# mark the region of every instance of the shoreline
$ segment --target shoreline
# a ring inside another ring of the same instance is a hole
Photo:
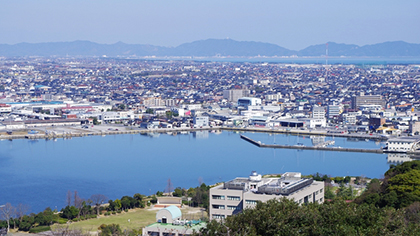
[[[87,129],[71,126],[60,126],[50,127],[48,131],[40,129],[31,129],[40,132],[36,134],[28,134],[29,129],[16,130],[13,132],[17,132],[20,134],[6,134],[4,133],[0,134],[0,139],[7,139],[11,140],[16,139],[45,139],[66,138],[105,135],[128,134],[166,133],[181,132],[212,131],[214,130],[240,132],[251,132],[266,133],[279,134],[302,135],[312,135],[330,137],[355,138],[383,141],[389,140],[387,136],[375,134],[354,134],[328,133],[324,130],[307,130],[284,128],[286,127],[278,128],[266,128],[248,127],[244,128],[240,127],[228,127],[224,126],[216,127],[190,128],[169,128],[149,129],[129,128],[125,126],[105,126],[105,128],[110,127],[114,127],[105,130],[100,128],[103,126],[99,125],[94,127],[97,129]],[[70,131],[61,131],[65,129]]]

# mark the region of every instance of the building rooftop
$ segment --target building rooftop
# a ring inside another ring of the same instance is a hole
[[[419,142],[420,140],[420,136],[406,136],[408,137],[404,137],[392,138],[387,141],[389,142]]]
[[[313,179],[301,178],[301,173],[297,172],[287,172],[282,174],[280,178],[263,178],[254,171],[253,171],[248,178],[240,177],[234,179],[226,182],[222,185],[218,186],[218,188],[231,189],[241,190],[255,192],[253,193],[268,194],[288,195],[313,183]]]

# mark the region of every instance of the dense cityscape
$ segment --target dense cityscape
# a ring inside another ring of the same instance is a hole
[[[336,136],[387,141],[386,147],[372,151],[381,153],[388,152],[388,162],[402,163],[416,159],[420,148],[420,110],[420,65],[287,64],[275,63],[123,59],[102,57],[98,58],[60,58],[27,57],[23,58],[0,58],[0,108],[1,116],[0,139],[52,139],[90,135],[122,134],[163,132],[169,134],[222,130],[275,132],[299,135]],[[67,235],[83,235],[83,231],[76,231],[52,225],[107,217],[132,217],[144,208],[156,210],[156,222],[132,220],[142,227],[129,228],[126,235],[215,235],[224,230],[220,224],[230,225],[225,233],[245,234],[247,230],[259,231],[262,236],[268,231],[258,225],[236,227],[235,219],[249,216],[251,208],[259,211],[267,205],[270,209],[287,205],[297,211],[307,211],[307,206],[319,206],[317,214],[325,220],[318,222],[326,232],[335,232],[321,208],[330,206],[345,211],[349,211],[340,201],[345,200],[363,205],[357,209],[379,207],[380,211],[368,217],[381,217],[383,207],[395,207],[400,216],[404,209],[413,209],[413,214],[406,216],[406,223],[386,232],[417,232],[413,218],[418,216],[416,188],[407,192],[405,183],[395,177],[406,173],[392,166],[386,174],[388,188],[379,188],[379,180],[357,176],[335,177],[315,175],[305,176],[298,172],[286,172],[280,175],[263,176],[254,171],[247,177],[238,177],[227,182],[187,189],[178,188],[174,189],[169,179],[166,191],[146,196],[139,193],[110,201],[103,195],[93,195],[88,199],[81,199],[76,191],[67,193],[67,206],[59,211],[48,208],[43,212],[26,216],[29,207],[21,204],[15,207],[8,203],[0,207],[3,218],[1,234],[7,234],[11,227],[34,233],[45,231]],[[303,149],[360,152],[364,150],[334,147],[334,140],[317,139],[311,136],[313,147],[298,143],[291,148]],[[123,235],[119,224],[102,224],[98,229],[100,235]],[[241,135],[244,139],[260,147],[266,145]],[[359,224],[347,224],[348,219],[341,223],[352,230]],[[308,235],[314,229],[302,228],[302,235]],[[372,231],[373,223],[358,232]],[[416,170],[416,164],[406,164],[406,168]],[[273,145],[267,147],[286,148],[290,146]],[[201,216],[191,213],[200,208]],[[379,227],[384,227],[385,223],[377,220]],[[280,227],[273,231],[286,229]],[[375,200],[372,194],[378,194]],[[365,213],[355,212],[359,216]]]
[[[416,65],[317,65],[217,62],[173,61],[152,61],[97,58],[84,59],[70,58],[26,58],[8,59],[4,58],[0,61],[1,97],[1,106],[3,121],[27,121],[36,118],[46,120],[68,118],[79,119],[96,118],[98,123],[140,123],[158,118],[165,122],[177,122],[173,117],[182,118],[205,115],[211,120],[222,120],[226,124],[245,125],[279,126],[281,120],[290,120],[303,121],[308,128],[346,126],[348,132],[357,128],[376,132],[385,125],[389,130],[380,132],[396,134],[418,132],[416,124],[420,106],[419,97],[420,66]],[[238,106],[238,98],[253,98]],[[3,130],[8,130],[11,123],[3,122]],[[380,118],[378,122],[373,118]],[[318,113],[313,110],[323,111]]]

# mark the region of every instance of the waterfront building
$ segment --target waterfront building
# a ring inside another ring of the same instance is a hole
[[[258,201],[265,202],[271,199],[287,198],[295,201],[300,204],[313,203],[324,203],[324,182],[320,181],[315,181],[311,178],[302,178],[301,173],[293,172],[286,172],[280,177],[263,177],[254,170],[248,178],[243,178],[239,177],[214,187],[210,189],[210,193],[209,214],[210,218],[219,220],[235,214],[240,213],[243,209],[255,207]]]
[[[410,136],[408,137],[404,137],[392,138],[387,141],[386,146],[387,150],[393,152],[408,152],[419,151],[420,149],[420,136]]]
[[[197,116],[195,117],[194,117],[193,121],[195,129],[197,127],[208,127],[209,125],[209,117],[205,116]]]
[[[326,119],[324,118],[320,119],[314,118],[300,118],[299,120],[303,121],[305,126],[305,127],[312,128],[322,127],[326,127]]]

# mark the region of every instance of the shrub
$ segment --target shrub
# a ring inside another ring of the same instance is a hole
[[[59,218],[58,221],[59,224],[66,224],[68,220],[63,218]]]
[[[104,236],[121,235],[122,233],[122,231],[119,224],[110,224],[108,225],[102,224],[98,229],[102,231],[99,234],[99,236]]]
[[[128,209],[123,210],[126,212],[128,212]]]
[[[50,226],[39,226],[32,228],[28,231],[31,233],[36,233],[43,232],[51,230]]]
[[[116,213],[116,211],[114,211],[111,213],[115,215]]]
[[[118,209],[117,213],[121,213],[123,211],[119,210]]]

